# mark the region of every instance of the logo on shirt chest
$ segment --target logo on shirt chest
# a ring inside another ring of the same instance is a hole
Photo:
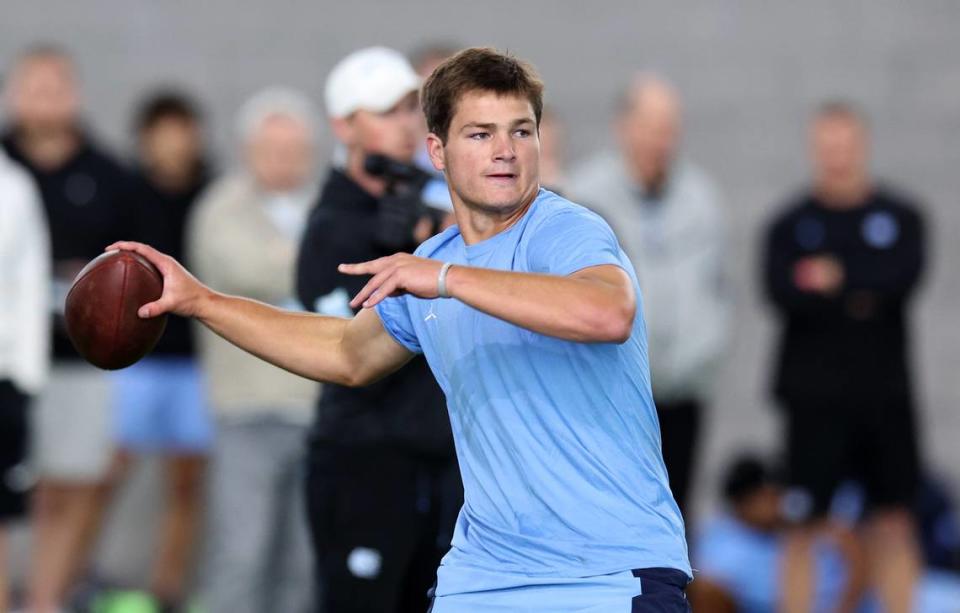
[[[821,221],[811,217],[804,217],[797,222],[794,228],[794,237],[798,245],[806,251],[814,251],[819,249],[823,246],[826,236],[826,231]]]
[[[887,249],[893,246],[898,240],[900,233],[900,228],[899,224],[894,216],[884,211],[871,213],[864,219],[861,230],[863,238],[869,246],[879,249]]]

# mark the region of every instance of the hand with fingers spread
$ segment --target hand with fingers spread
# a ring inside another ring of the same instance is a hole
[[[409,293],[421,298],[437,298],[439,294],[438,281],[443,262],[402,253],[392,255],[365,262],[353,264],[341,264],[337,269],[343,273],[353,275],[372,275],[372,277],[350,303],[352,307],[372,308],[386,297]]]
[[[163,292],[159,300],[144,305],[137,311],[140,318],[152,318],[166,313],[170,313],[187,317],[197,317],[204,298],[208,297],[213,292],[201,283],[172,257],[168,256],[145,244],[127,241],[119,241],[108,246],[105,251],[126,250],[135,252],[147,259],[159,270],[163,277]]]

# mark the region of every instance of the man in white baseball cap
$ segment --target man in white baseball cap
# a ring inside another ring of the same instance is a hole
[[[405,57],[397,51],[384,47],[370,47],[352,53],[340,61],[329,74],[325,88],[325,99],[327,114],[332,118],[346,118],[359,109],[379,113],[385,112],[420,87],[420,79]]]
[[[306,488],[323,610],[327,613],[386,613],[427,610],[427,592],[436,578],[436,568],[449,543],[462,495],[444,397],[422,356],[380,381],[375,392],[330,383],[323,391],[310,441],[310,459]],[[419,190],[427,174],[412,168],[413,158],[425,139],[425,126],[418,103],[419,78],[402,54],[384,47],[371,47],[350,54],[335,66],[326,81],[326,112],[341,148],[301,243],[297,274],[298,297],[307,308],[328,315],[353,316],[349,302],[366,280],[337,272],[337,264],[375,258],[398,251],[411,252],[436,229],[424,209]],[[400,186],[368,172],[364,164],[370,154],[383,155],[418,178]]]
[[[363,189],[379,199],[387,192],[387,185],[383,180],[374,178],[365,171],[364,163],[368,155],[379,154],[401,163],[411,164],[425,136],[418,96],[421,80],[405,57],[397,51],[384,47],[369,47],[351,53],[335,65],[326,80],[324,96],[327,116],[339,145],[333,156],[333,165],[339,167]],[[418,243],[428,237],[420,236]]]

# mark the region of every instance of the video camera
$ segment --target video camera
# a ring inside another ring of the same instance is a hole
[[[370,175],[386,179],[388,183],[388,193],[391,187],[409,186],[421,189],[431,177],[429,173],[413,165],[401,162],[381,154],[368,154],[364,162],[365,171]]]
[[[424,218],[429,218],[433,223],[431,234],[436,232],[442,220],[443,213],[425,204],[421,197],[424,186],[433,178],[429,173],[413,165],[401,162],[381,154],[369,154],[364,161],[364,169],[370,175],[384,179],[387,184],[386,195],[380,199],[378,210],[378,225],[376,229],[376,241],[387,251],[392,252],[410,249],[416,245],[414,230],[418,222]]]

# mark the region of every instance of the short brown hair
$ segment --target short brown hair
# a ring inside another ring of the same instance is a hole
[[[197,124],[201,123],[202,117],[200,109],[190,96],[175,89],[165,89],[156,91],[143,100],[136,112],[133,125],[135,133],[141,134],[150,129],[162,120],[170,118]]]
[[[468,92],[481,91],[493,92],[499,95],[513,94],[527,98],[533,108],[538,128],[543,110],[543,83],[531,65],[506,54],[501,53],[491,48],[467,48],[446,60],[436,68],[423,85],[421,96],[421,103],[429,130],[445,142],[458,101]]]

